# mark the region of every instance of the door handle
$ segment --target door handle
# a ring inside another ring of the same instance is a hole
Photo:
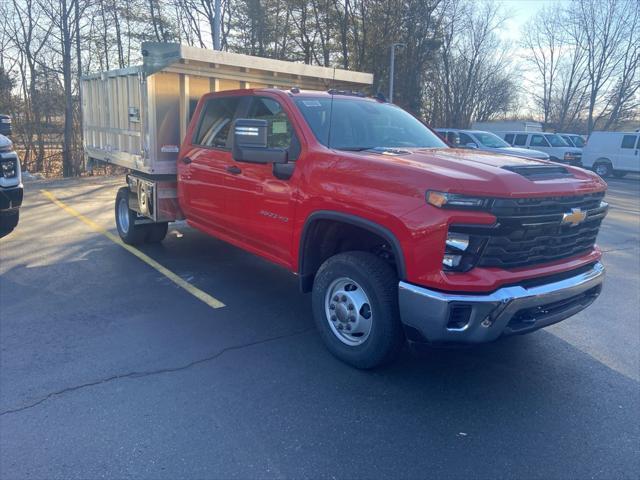
[[[184,164],[188,164],[192,163],[192,159],[191,159],[188,157],[184,157],[183,156],[182,161]]]
[[[242,172],[240,168],[234,165],[230,166],[229,166],[225,169],[230,173],[236,175],[240,174]]]

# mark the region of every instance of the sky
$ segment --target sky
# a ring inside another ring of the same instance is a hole
[[[502,36],[505,40],[518,41],[520,40],[522,28],[538,11],[545,7],[566,4],[570,0],[500,0],[499,3],[503,4],[505,8],[510,14],[510,18],[508,19],[502,32]]]
[[[498,0],[498,3],[502,4],[508,17],[503,28],[499,33],[503,40],[510,46],[509,51],[512,58],[518,62],[521,58],[529,52],[519,46],[525,24],[544,8],[566,5],[572,0]],[[527,114],[533,118],[536,116],[533,110],[532,98],[528,95],[521,98],[521,103],[519,107],[520,114]],[[529,85],[536,82],[536,72],[531,69],[526,69],[522,68],[519,72],[525,85]]]

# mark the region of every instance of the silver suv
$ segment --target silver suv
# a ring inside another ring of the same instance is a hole
[[[13,148],[12,142],[6,137],[0,134],[0,237],[7,235],[17,226],[19,219],[19,209],[22,203],[23,195],[23,189],[21,171],[19,159]]]
[[[435,129],[448,143],[457,148],[469,148],[510,155],[541,160],[550,160],[549,155],[543,152],[535,150],[513,147],[496,135],[490,132],[475,130],[449,129],[439,129]]]

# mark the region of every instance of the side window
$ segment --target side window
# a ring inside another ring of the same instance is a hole
[[[636,141],[636,136],[634,135],[624,135],[622,141],[621,147],[625,149],[633,149],[635,145]]]
[[[460,137],[460,144],[461,146],[465,146],[470,143],[475,143],[475,144],[479,143],[475,141],[472,137],[465,133],[461,132],[459,133]]]
[[[532,135],[530,146],[535,147],[549,147],[549,145],[546,139],[541,135]]]
[[[255,119],[267,120],[267,148],[281,148],[289,151],[289,160],[293,161],[297,160],[300,150],[300,145],[290,122],[280,103],[273,99],[264,97],[254,97],[251,103],[246,118]]]
[[[514,134],[506,134],[504,138],[505,141],[510,144],[513,145],[514,138]]]
[[[228,148],[227,141],[233,118],[240,101],[241,97],[228,97],[226,98],[215,98],[208,101],[204,107],[202,116],[199,127],[193,140],[193,144],[207,147],[224,148]]]
[[[571,137],[563,135],[564,136],[561,136],[569,146],[571,146],[575,147],[574,143]]]
[[[524,134],[520,134],[515,136],[515,140],[514,145],[517,146],[526,146],[528,135]]]
[[[455,147],[459,147],[461,143],[460,141],[460,137],[458,133],[459,132],[452,131],[448,131],[447,133],[447,137],[446,137],[449,144]]]

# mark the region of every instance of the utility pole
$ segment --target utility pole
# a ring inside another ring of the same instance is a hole
[[[215,0],[214,15],[215,15],[214,22],[214,50],[221,50],[221,21],[222,23],[221,14],[221,0]]]
[[[403,43],[394,43],[391,45],[390,66],[389,92],[389,102],[391,103],[393,102],[394,82],[395,58],[395,48],[398,47],[402,48],[407,45]]]

